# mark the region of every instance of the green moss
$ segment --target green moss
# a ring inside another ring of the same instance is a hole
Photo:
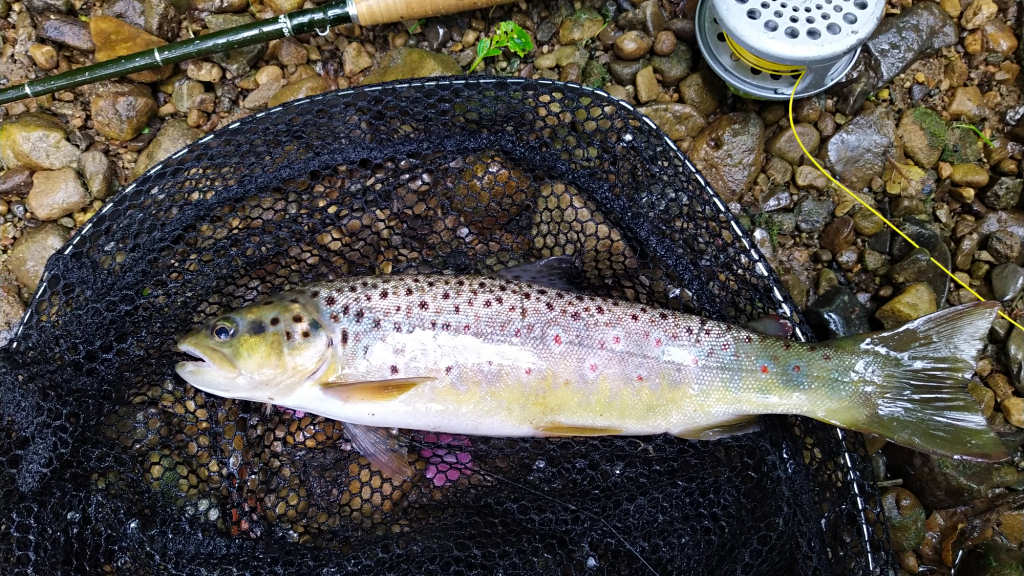
[[[969,128],[951,128],[947,133],[947,140],[942,152],[941,160],[955,164],[978,162],[983,158],[983,144],[980,138]]]
[[[912,117],[915,121],[925,132],[929,144],[935,148],[941,148],[945,146],[947,141],[947,127],[945,121],[934,111],[929,108],[923,107],[917,107],[911,111]]]

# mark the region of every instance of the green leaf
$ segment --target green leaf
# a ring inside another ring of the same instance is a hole
[[[488,51],[489,51],[491,43],[491,39],[487,37],[483,37],[478,41],[477,48],[477,58],[481,59],[486,57]]]
[[[522,57],[536,48],[529,33],[513,21],[509,20],[500,22],[497,26],[493,35],[488,37],[482,37],[477,44],[477,56],[467,72],[472,72],[482,63],[483,59],[500,55],[503,48],[508,48],[515,54]]]
[[[527,31],[517,26],[510,39],[509,46],[510,50],[517,54],[518,56],[523,57],[528,53],[534,49],[534,44],[530,35]]]

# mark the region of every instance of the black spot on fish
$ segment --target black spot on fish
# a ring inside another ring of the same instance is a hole
[[[342,312],[342,313],[344,316],[348,316],[350,311],[350,308],[348,304],[347,304],[343,307]]]
[[[338,323],[340,322],[340,318],[338,314],[336,313],[331,313],[330,318],[330,320],[334,323]]]
[[[271,326],[277,326],[280,322],[279,318],[275,317],[271,317],[270,322]]]
[[[386,299],[388,296],[388,291],[385,289],[380,291],[380,299]]]
[[[302,332],[302,336],[304,339],[308,339],[311,335],[310,331],[307,330]]]
[[[314,299],[316,299],[318,298],[320,294],[319,291],[318,291],[315,290],[310,293],[310,297]]]
[[[333,296],[327,296],[325,300],[325,304],[329,307],[333,307],[336,303],[336,298]]]
[[[399,371],[398,367],[395,365],[391,365],[390,368],[390,373],[393,375],[397,375]]]
[[[265,334],[266,328],[265,324],[261,321],[256,321],[250,324],[250,333],[254,335]]]
[[[341,332],[341,342],[342,346],[346,346],[348,344],[349,338],[349,334],[347,330],[343,328]]]
[[[419,308],[422,310],[427,310],[429,306],[427,302],[424,300],[419,303]]]
[[[291,341],[293,337],[292,334],[292,332],[288,331],[286,331],[285,333],[287,341]]]
[[[301,315],[295,314],[292,319],[294,323],[302,323],[304,319]]]
[[[358,323],[362,320],[365,315],[364,311],[361,309],[356,312],[354,317],[356,322]]]

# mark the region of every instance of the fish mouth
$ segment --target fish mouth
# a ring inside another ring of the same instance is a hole
[[[227,355],[217,350],[202,346],[197,346],[185,339],[177,344],[177,350],[191,356],[197,360],[178,362],[175,366],[176,372],[187,382],[197,388],[215,393],[222,394],[228,392],[232,382],[239,374],[239,370]]]

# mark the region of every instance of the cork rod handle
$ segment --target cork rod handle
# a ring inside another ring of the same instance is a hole
[[[390,23],[469,11],[486,8],[511,2],[513,0],[350,0],[350,4],[355,10],[355,16],[359,24],[365,26]]]

